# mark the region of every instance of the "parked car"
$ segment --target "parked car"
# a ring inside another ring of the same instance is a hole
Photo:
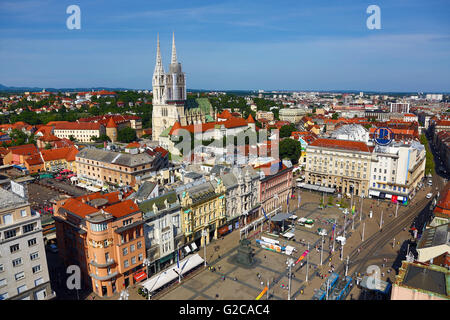
[[[428,193],[426,196],[427,200],[428,199],[432,198],[433,194],[432,193]]]

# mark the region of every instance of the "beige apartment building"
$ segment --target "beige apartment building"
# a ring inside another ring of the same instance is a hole
[[[83,148],[77,155],[75,160],[77,169],[78,180],[83,183],[90,184],[97,186],[103,186],[104,184],[121,185],[127,185],[134,186],[139,183],[145,178],[149,177],[151,172],[156,171],[162,168],[164,164],[163,159],[158,152],[151,155],[146,151],[137,154],[123,153],[99,149]]]
[[[371,162],[371,151],[367,145],[363,142],[332,139],[317,139],[306,147],[306,156],[305,183],[312,185],[318,185],[331,188],[335,188],[336,192],[344,194],[353,194],[357,196],[368,196],[369,179]]]
[[[55,295],[51,288],[43,237],[40,216],[39,214],[31,211],[30,204],[22,197],[12,192],[2,189],[0,191],[0,300],[46,300],[54,298]]]

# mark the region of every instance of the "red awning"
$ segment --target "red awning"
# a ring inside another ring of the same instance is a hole
[[[134,275],[134,280],[135,278],[136,282],[139,282],[147,278],[147,273],[146,275],[145,271],[140,271],[142,272],[139,272]]]

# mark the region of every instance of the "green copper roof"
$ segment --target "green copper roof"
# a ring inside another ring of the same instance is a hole
[[[170,131],[172,127],[173,126],[171,126],[167,128],[159,135],[162,137],[168,137]]]

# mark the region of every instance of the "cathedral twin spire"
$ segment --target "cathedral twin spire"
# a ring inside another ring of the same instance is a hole
[[[157,39],[157,47],[156,62],[154,74],[164,74],[164,68],[162,63],[162,59],[160,49],[159,33],[158,32]],[[173,32],[172,47],[172,51],[171,64],[177,64],[177,59],[175,41],[175,37]]]

